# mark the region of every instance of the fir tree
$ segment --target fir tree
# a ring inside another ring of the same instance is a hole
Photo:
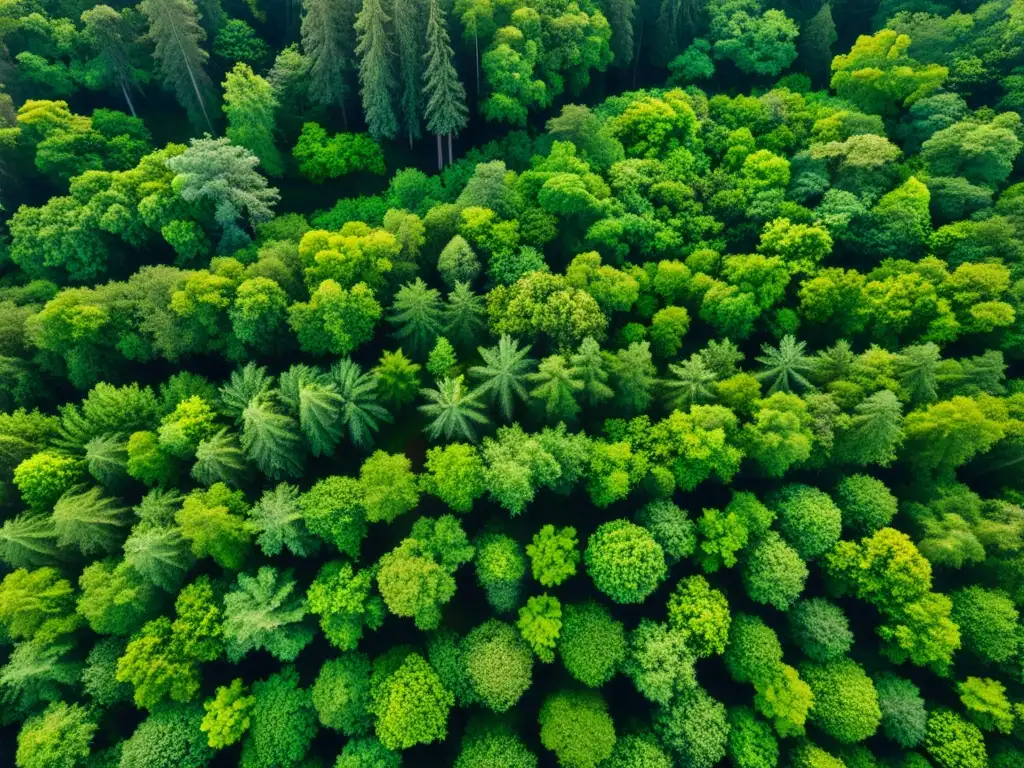
[[[179,102],[186,110],[194,123],[202,121],[212,133],[213,127],[207,107],[213,90],[213,85],[203,68],[209,56],[200,45],[206,34],[199,25],[195,3],[191,0],[143,0],[138,6],[149,21],[148,37],[154,44],[154,56],[158,62],[166,86],[174,91]]]
[[[398,124],[392,104],[392,94],[395,84],[390,61],[393,52],[385,29],[391,20],[385,11],[380,0],[364,0],[363,7],[357,15],[354,27],[357,34],[358,43],[355,51],[359,59],[359,76],[363,109],[370,134],[377,139],[394,138],[398,130]]]
[[[333,105],[341,108],[344,122],[347,129],[347,117],[345,103],[349,90],[347,76],[352,67],[351,53],[355,44],[351,32],[355,17],[355,8],[352,0],[304,0],[303,5],[305,12],[301,25],[302,47],[309,62],[308,79],[308,96],[315,102],[326,106]]]
[[[147,77],[146,73],[133,65],[128,46],[124,38],[125,28],[124,17],[108,5],[98,5],[82,13],[83,32],[85,39],[96,49],[96,56],[86,64],[86,82],[91,86],[113,87],[120,91],[127,104],[132,116],[137,116],[131,94],[139,88],[139,81]]]
[[[398,64],[399,93],[398,98],[403,132],[408,139],[411,148],[415,140],[421,137],[422,86],[421,82],[423,65],[422,38],[425,25],[420,13],[421,3],[417,0],[393,0],[393,22],[395,33]]]
[[[824,2],[816,14],[804,22],[799,37],[800,56],[815,86],[828,82],[832,57],[832,46],[837,40],[836,27],[832,16],[830,2]]]
[[[423,73],[423,89],[427,99],[425,112],[428,130],[437,136],[439,170],[443,167],[442,135],[448,134],[449,163],[453,162],[452,149],[452,134],[464,128],[468,122],[468,112],[465,101],[465,91],[452,62],[453,54],[446,26],[445,14],[438,0],[430,0],[427,28],[427,50],[424,56],[426,67]]]

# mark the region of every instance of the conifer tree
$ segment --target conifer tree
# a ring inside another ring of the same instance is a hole
[[[85,81],[91,87],[112,87],[120,90],[132,115],[137,116],[131,95],[132,91],[138,89],[140,80],[147,78],[147,74],[133,65],[130,57],[128,45],[124,39],[125,25],[122,15],[109,6],[100,4],[84,12],[81,17],[85,39],[94,46],[97,55],[86,64]]]
[[[224,101],[223,108],[228,120],[226,135],[234,144],[247,148],[260,159],[260,164],[268,175],[277,176],[284,172],[284,162],[274,142],[275,115],[278,105],[271,86],[264,78],[255,74],[248,64],[239,63],[227,74],[224,83]]]
[[[428,130],[436,135],[438,146],[438,159],[439,169],[443,167],[442,134],[448,134],[449,163],[453,162],[452,149],[452,134],[468,124],[468,112],[465,101],[465,90],[452,63],[453,55],[443,10],[438,0],[431,0],[427,28],[427,51],[424,57],[426,65],[423,75],[424,84],[423,89],[427,99],[425,112]]]
[[[309,62],[308,81],[308,96],[315,102],[326,106],[335,105],[341,108],[344,123],[347,129],[347,115],[344,104],[350,90],[346,77],[352,66],[351,53],[354,47],[351,31],[353,26],[356,12],[353,0],[304,0],[303,5],[305,11],[301,26],[302,48]]]
[[[415,140],[421,137],[420,121],[422,110],[423,47],[422,42],[426,21],[421,16],[421,5],[419,0],[393,0],[393,21],[395,33],[398,64],[399,91],[398,98],[403,132],[409,140],[410,148]]]
[[[824,2],[816,13],[804,22],[799,38],[800,57],[815,85],[819,85],[828,81],[832,56],[832,46],[837,40],[836,27],[832,15],[830,2]]]
[[[377,139],[394,138],[398,130],[398,123],[392,104],[392,94],[395,84],[390,62],[392,50],[385,28],[391,21],[380,0],[364,0],[363,7],[357,15],[354,27],[357,34],[358,43],[355,51],[359,59],[359,76],[363,109],[370,134]]]
[[[198,23],[196,7],[193,0],[143,0],[139,7],[150,23],[148,36],[155,46],[154,55],[158,62],[166,86],[174,91],[179,102],[187,111],[193,123],[204,123],[212,133],[213,125],[206,105],[211,99],[213,85],[203,68],[209,55],[200,45],[206,35]]]

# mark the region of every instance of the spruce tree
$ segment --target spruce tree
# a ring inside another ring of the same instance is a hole
[[[604,4],[604,12],[612,29],[612,47],[616,64],[624,68],[632,61],[634,53],[634,38],[633,25],[636,12],[636,0],[607,0]]]
[[[174,91],[179,102],[186,110],[194,123],[204,123],[212,133],[213,127],[207,107],[213,91],[213,84],[203,68],[209,55],[200,45],[206,35],[198,23],[196,7],[193,0],[142,0],[139,7],[149,22],[148,38],[154,43],[154,56],[158,62],[165,86]]]
[[[444,12],[438,0],[430,0],[427,34],[426,68],[423,73],[424,89],[427,101],[425,110],[428,130],[437,136],[439,169],[443,167],[442,134],[448,134],[449,162],[453,162],[451,138],[453,134],[468,124],[468,112],[465,101],[465,91],[452,62],[453,54],[447,30]]]
[[[124,98],[132,115],[137,116],[131,95],[132,91],[138,89],[140,80],[147,78],[147,73],[133,66],[128,45],[124,39],[125,23],[122,15],[108,5],[98,5],[82,13],[81,20],[84,26],[84,38],[95,48],[96,56],[86,63],[85,81],[91,87],[117,88]]]
[[[384,10],[381,0],[364,0],[362,9],[356,16],[355,26],[358,42],[355,52],[359,58],[359,69],[360,91],[364,113],[370,134],[377,139],[394,138],[398,130],[398,123],[392,104],[392,92],[395,86],[395,82],[390,63],[392,51],[385,27],[391,20]]]
[[[837,40],[836,27],[832,16],[830,3],[825,2],[815,14],[804,22],[799,38],[800,54],[801,59],[815,85],[819,86],[828,82],[832,57],[832,46]]]
[[[326,106],[335,105],[341,108],[344,122],[347,129],[347,118],[345,103],[349,90],[347,76],[353,65],[351,53],[355,47],[351,32],[355,20],[356,8],[353,0],[304,0],[303,5],[305,12],[301,26],[302,48],[309,61],[308,84],[309,97],[315,102]]]
[[[419,0],[393,0],[393,17],[398,61],[399,93],[398,99],[403,132],[409,140],[410,148],[415,140],[422,136],[420,124],[422,109],[423,47],[422,40],[425,26]]]

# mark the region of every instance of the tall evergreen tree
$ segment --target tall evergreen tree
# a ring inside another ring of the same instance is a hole
[[[347,117],[345,103],[349,90],[347,76],[352,67],[352,53],[354,46],[352,31],[356,13],[356,8],[353,0],[304,0],[303,5],[305,12],[301,26],[302,48],[309,61],[308,83],[309,97],[315,102],[326,106],[335,105],[341,108],[344,122],[347,129]]]
[[[123,16],[110,6],[100,4],[82,13],[81,18],[85,39],[95,48],[95,57],[87,62],[85,77],[87,85],[94,87],[115,88],[121,92],[132,115],[137,116],[131,93],[138,89],[140,81],[148,78],[147,73],[133,65],[128,45],[124,38],[125,26]]]
[[[362,8],[357,15],[354,27],[357,35],[358,43],[355,51],[359,59],[359,69],[360,91],[364,113],[370,134],[375,138],[394,138],[398,130],[398,124],[392,103],[392,93],[396,85],[390,64],[392,49],[387,36],[386,27],[391,20],[384,9],[381,0],[364,0]]]
[[[804,22],[798,40],[800,57],[815,86],[819,86],[828,82],[832,57],[832,46],[837,40],[836,26],[833,20],[830,2],[824,2],[816,13]]]
[[[420,123],[422,110],[423,48],[424,21],[419,0],[393,0],[393,21],[395,33],[398,63],[399,91],[398,99],[403,133],[407,136],[410,146],[422,135]]]
[[[213,84],[203,68],[208,58],[208,53],[200,46],[206,35],[198,23],[196,7],[193,0],[142,0],[139,7],[149,22],[148,37],[155,46],[154,55],[158,62],[165,85],[174,91],[179,102],[187,111],[191,120],[196,123],[203,122],[212,133],[213,127],[206,104],[212,100]]]
[[[443,167],[442,134],[448,134],[449,162],[453,161],[451,135],[468,124],[468,112],[465,99],[465,90],[452,63],[453,52],[446,26],[445,13],[438,0],[430,0],[427,34],[426,68],[423,73],[427,126],[429,131],[436,134],[437,140],[439,169]]]
[[[264,78],[255,74],[247,64],[239,63],[226,76],[224,83],[224,101],[223,108],[228,120],[226,135],[235,144],[245,147],[258,157],[261,165],[268,175],[277,176],[284,172],[284,162],[274,142],[275,115],[278,105],[271,86]]]
[[[625,68],[632,61],[634,54],[634,17],[636,13],[636,0],[604,0],[604,12],[612,29],[612,39],[611,43],[616,65]]]

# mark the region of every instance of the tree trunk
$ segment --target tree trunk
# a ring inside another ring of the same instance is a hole
[[[476,72],[476,94],[479,99],[480,93],[480,59],[478,41],[478,34],[475,30],[474,35],[475,52]]]
[[[453,164],[454,160],[452,146],[452,133],[453,132],[449,131],[448,136],[448,145],[449,161],[449,165]]]
[[[636,52],[634,56],[634,69],[632,81],[632,89],[636,87],[637,70],[639,65],[640,53],[642,49],[642,42],[644,27],[644,23],[643,18],[641,18],[638,39],[636,48]]]
[[[179,45],[179,49],[183,57],[183,61],[188,72],[190,80],[199,103],[203,115],[211,134],[214,132],[204,101],[194,74],[176,28],[173,23],[169,25],[174,32],[175,40]]]
[[[123,78],[119,77],[118,80],[124,97],[128,105],[132,116],[137,117],[136,111],[135,109],[128,90],[125,85]]]
[[[343,95],[339,100],[343,118],[343,125],[346,132],[348,131],[348,127],[347,112],[345,106],[345,99]]]
[[[436,134],[437,143],[438,163],[438,167],[439,171],[443,170],[443,156],[442,141],[441,134]]]

